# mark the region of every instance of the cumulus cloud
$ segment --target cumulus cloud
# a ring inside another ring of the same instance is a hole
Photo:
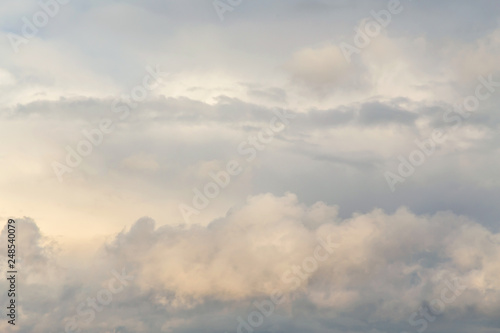
[[[19,248],[23,275],[21,310],[26,318],[20,327],[20,332],[56,331],[77,314],[77,306],[102,289],[113,275],[112,271],[126,269],[134,278],[123,292],[114,296],[112,305],[106,306],[87,327],[88,331],[117,329],[121,332],[149,332],[148,327],[162,327],[161,331],[193,329],[203,329],[197,317],[209,315],[211,323],[220,319],[219,329],[231,330],[237,316],[243,315],[253,301],[267,299],[277,290],[284,294],[284,303],[277,307],[277,314],[286,318],[292,332],[300,330],[290,319],[309,313],[314,308],[318,318],[337,318],[322,328],[307,326],[312,333],[335,327],[340,332],[351,332],[339,328],[342,316],[352,318],[367,326],[385,325],[386,329],[406,323],[409,316],[423,305],[439,298],[448,281],[458,278],[462,294],[446,307],[444,318],[457,320],[472,313],[484,319],[493,318],[500,308],[500,286],[497,278],[500,268],[497,258],[500,253],[500,235],[493,233],[472,220],[446,212],[431,216],[415,215],[403,207],[391,215],[378,210],[344,219],[338,216],[338,208],[319,202],[313,205],[301,204],[294,194],[279,197],[266,194],[248,198],[247,203],[206,226],[157,226],[152,218],[143,218],[98,248],[93,263],[87,266],[61,267],[51,244],[46,242],[34,222],[28,219],[19,219]],[[314,270],[306,270],[305,259],[313,256],[322,239],[330,239],[336,247]],[[2,239],[7,235],[4,227]]]
[[[417,331],[407,320],[421,308],[435,305],[450,278],[459,277],[464,290],[432,324],[432,332],[498,332],[498,227],[500,184],[498,176],[499,79],[498,59],[500,1],[486,0],[479,6],[471,1],[403,2],[404,9],[348,63],[338,45],[353,42],[356,27],[375,11],[387,8],[387,0],[331,0],[243,1],[220,22],[211,0],[166,1],[142,0],[71,2],[15,54],[6,35],[21,32],[24,17],[31,18],[41,5],[27,0],[1,3],[0,46],[0,133],[0,185],[4,192],[0,216],[31,216],[19,219],[20,311],[18,332],[58,332],[76,324],[87,332],[235,332],[238,316],[245,317],[276,290],[284,294],[284,301],[256,332],[346,332],[373,333]],[[230,160],[240,161],[245,168],[202,213],[185,222],[178,205],[191,203],[194,192],[213,180],[209,174],[221,172]],[[407,157],[436,130],[451,131],[446,143],[437,145],[431,156],[392,194],[383,175],[398,168],[399,156]],[[103,119],[112,119],[115,127],[60,183],[50,164],[65,161],[69,152]],[[157,66],[170,75],[122,120],[113,110],[113,102],[142,82],[148,66]],[[294,120],[248,163],[238,150],[239,145],[259,135],[277,111],[293,114]],[[474,93],[480,76],[491,77],[490,95],[458,125],[446,121],[445,116],[459,116],[455,105]],[[103,296],[123,269],[135,277],[90,321],[88,298]],[[311,272],[301,276],[298,270],[330,234],[339,246]],[[0,246],[5,249],[6,229],[2,229]],[[8,330],[2,320],[0,331]],[[5,251],[0,264],[5,268]]]

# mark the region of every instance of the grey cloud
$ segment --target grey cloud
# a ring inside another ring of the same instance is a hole
[[[468,289],[433,325],[428,331],[497,333],[500,298],[498,279],[500,181],[498,177],[498,94],[485,101],[394,194],[388,190],[383,172],[398,169],[398,158],[416,150],[415,139],[426,140],[434,129],[450,130],[454,124],[443,120],[443,114],[474,91],[478,75],[498,74],[499,1],[487,0],[478,3],[462,0],[403,2],[404,10],[349,64],[337,46],[342,42],[353,42],[355,27],[372,12],[386,8],[388,1],[283,0],[263,2],[244,0],[220,22],[211,0],[162,1],[103,0],[73,1],[17,54],[13,53],[5,34],[20,31],[24,14],[30,17],[39,6],[31,0],[0,4],[2,16],[0,50],[0,130],[6,138],[0,141],[0,184],[5,191],[2,215],[27,211],[40,223],[20,217],[19,254],[23,261],[21,333],[59,332],[80,303],[93,296],[109,280],[112,269],[129,268],[137,277],[88,328],[87,332],[235,332],[238,317],[253,311],[252,301],[264,301],[272,287],[284,287],[290,298],[257,332],[370,333],[413,331],[407,317],[438,295],[443,273],[463,276]],[[195,187],[200,188],[231,159],[244,160],[237,150],[239,144],[266,126],[280,108],[297,116],[244,170],[193,225],[181,225],[177,202],[190,202]],[[298,265],[314,248],[317,236],[331,231],[346,237],[342,247],[296,290],[280,282],[280,275],[291,265]],[[64,161],[67,146],[74,147],[82,138],[82,130],[94,128],[101,118],[112,118],[116,127],[65,181],[59,184],[50,165],[53,160]],[[173,76],[123,121],[110,109],[115,97],[141,82],[145,66],[158,64]],[[87,241],[83,250],[92,260],[59,262],[66,250],[42,232],[94,235],[117,229],[143,215],[148,215],[105,242]],[[5,248],[6,229],[2,230],[0,247]],[[6,259],[4,251],[0,255],[2,266]],[[2,320],[0,331],[8,330]]]
[[[418,116],[417,114],[392,107],[379,103],[368,103],[363,105],[359,111],[359,123],[366,125],[386,125],[392,123],[397,123],[407,125],[413,125]]]

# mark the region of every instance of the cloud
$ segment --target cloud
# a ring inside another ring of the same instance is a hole
[[[393,123],[398,123],[408,125],[412,125],[419,116],[417,114],[401,110],[396,109],[389,106],[378,103],[368,103],[363,105],[359,112],[360,116],[360,123],[367,125],[381,125],[379,124],[387,125]]]
[[[264,301],[275,288],[284,291],[285,301],[257,332],[368,333],[415,331],[407,317],[439,296],[448,276],[460,276],[466,289],[433,324],[433,329],[448,333],[498,332],[498,227],[500,184],[498,176],[498,93],[484,102],[443,145],[436,145],[434,154],[393,195],[385,183],[384,171],[398,169],[398,156],[407,156],[436,129],[451,129],[442,116],[475,90],[478,75],[493,75],[498,82],[499,1],[483,1],[481,5],[463,0],[403,3],[404,9],[351,63],[345,60],[338,46],[353,40],[355,27],[372,12],[387,8],[387,1],[242,1],[221,23],[211,1],[108,0],[70,3],[16,55],[12,50],[6,33],[21,32],[24,16],[30,16],[41,7],[33,1],[21,0],[13,4],[0,4],[0,88],[0,130],[5,139],[0,141],[0,185],[4,191],[0,216],[32,216],[19,219],[21,332],[63,332],[65,324],[78,314],[78,306],[107,286],[115,271],[130,270],[137,278],[83,329],[89,332],[234,332],[238,318],[254,311],[253,301]],[[279,109],[294,114],[295,120],[270,143],[218,197],[186,226],[177,206],[190,203],[194,189],[204,185],[232,159],[244,160],[237,150],[240,143],[259,133]],[[59,184],[50,163],[62,160],[102,118],[114,119],[116,127],[69,176]],[[123,121],[111,110],[114,99],[142,82],[146,66],[156,66],[172,75]],[[309,276],[284,282],[283,275],[314,253],[319,239],[331,233],[339,236],[340,247]],[[4,228],[0,247],[6,248]],[[0,331],[8,330],[1,321]]]
[[[122,161],[122,165],[126,168],[133,170],[144,171],[155,171],[159,169],[159,165],[154,156],[148,155],[142,155],[133,155],[128,157]]]
[[[367,74],[360,65],[348,62],[344,57],[338,46],[331,45],[314,48],[305,48],[294,53],[292,57],[286,65],[286,68],[291,75],[293,79],[300,83],[306,84],[310,89],[317,89],[324,94],[329,90],[340,91],[344,90],[361,89],[368,84]]]
[[[123,331],[148,332],[147,326],[183,331],[184,327],[202,329],[196,317],[210,314],[211,322],[219,318],[224,329],[228,330],[236,323],[234,319],[256,300],[264,300],[277,289],[285,295],[285,302],[277,308],[277,316],[299,316],[307,314],[315,307],[315,317],[327,319],[340,332],[350,332],[339,328],[341,317],[349,317],[368,325],[402,325],[423,304],[439,297],[448,280],[458,276],[464,287],[463,294],[446,307],[445,320],[456,320],[473,312],[480,318],[494,318],[500,307],[500,286],[497,277],[499,273],[500,235],[491,232],[475,222],[448,212],[427,216],[415,215],[403,207],[391,215],[378,210],[344,219],[338,217],[338,208],[319,202],[310,206],[300,203],[295,195],[290,194],[280,197],[267,194],[249,198],[246,204],[232,210],[224,217],[206,226],[177,227],[169,226],[156,227],[152,218],[142,218],[129,229],[121,232],[95,252],[95,260],[88,266],[61,267],[51,245],[39,242],[44,238],[30,219],[19,219],[19,253],[25,282],[20,292],[23,316],[20,332],[40,332],[60,329],[63,322],[76,315],[76,307],[103,287],[112,275],[111,270],[121,271],[123,266],[135,278],[124,291],[114,297],[112,306],[104,308],[88,328],[90,332],[122,327]],[[312,257],[321,239],[330,238],[335,242],[336,248],[311,274],[304,270],[304,259]],[[290,332],[298,331],[298,327],[286,320],[291,326]],[[307,326],[313,332],[321,332],[319,327]],[[4,227],[2,239],[7,235]]]

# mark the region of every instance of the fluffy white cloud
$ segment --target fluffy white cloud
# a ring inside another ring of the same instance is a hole
[[[443,290],[451,283],[459,285],[460,295],[446,305],[443,317],[447,320],[469,315],[472,311],[481,318],[494,318],[500,307],[500,285],[497,278],[500,268],[497,258],[500,253],[500,234],[495,234],[469,219],[449,213],[441,213],[431,216],[417,216],[403,207],[391,215],[378,210],[344,219],[338,217],[338,209],[320,202],[310,206],[301,204],[293,194],[278,197],[267,194],[249,198],[247,203],[205,227],[157,227],[151,218],[143,218],[102,246],[95,244],[86,251],[95,253],[93,263],[82,266],[75,263],[62,267],[56,254],[31,219],[18,220],[20,271],[26,276],[20,290],[22,319],[20,332],[38,332],[61,329],[62,325],[73,317],[80,318],[76,308],[89,297],[95,297],[113,275],[113,270],[121,273],[123,267],[132,278],[123,291],[114,295],[112,305],[102,307],[96,318],[87,326],[89,330],[122,328],[124,332],[148,332],[148,325],[181,331],[196,324],[196,317],[210,314],[211,321],[219,320],[226,331],[237,322],[229,319],[242,315],[254,300],[266,300],[277,290],[284,295],[284,303],[277,306],[276,315],[298,317],[310,313],[310,306],[317,309],[316,317],[338,318],[326,326],[340,324],[344,315],[369,325],[402,325],[422,306],[442,297]],[[335,244],[330,254],[326,244],[319,257],[316,253],[321,240]],[[42,304],[55,309],[48,314]],[[310,258],[315,258],[317,268],[311,265]],[[5,227],[1,236],[5,243],[6,233]],[[313,332],[322,330],[311,326]]]

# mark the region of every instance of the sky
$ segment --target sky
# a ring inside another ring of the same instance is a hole
[[[7,248],[9,218],[16,220],[19,273],[16,326],[9,324],[6,315],[0,322],[0,331],[27,333],[91,332],[122,333],[227,333],[324,333],[499,333],[500,300],[500,239],[499,114],[496,107],[500,102],[500,2],[492,0],[259,0],[138,0],[30,0],[5,0],[0,5],[0,173],[0,247]],[[9,283],[5,278],[0,283],[3,304],[7,307]],[[7,252],[0,252],[0,267],[7,272]]]

